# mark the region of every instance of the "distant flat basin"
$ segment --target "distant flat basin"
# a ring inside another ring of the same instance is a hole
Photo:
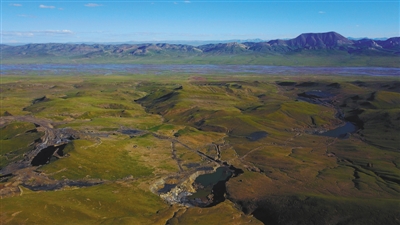
[[[233,74],[243,73],[250,74],[279,75],[308,75],[313,74],[340,75],[346,76],[351,75],[384,76],[400,76],[400,68],[370,67],[314,67],[292,66],[277,66],[255,65],[192,65],[184,64],[162,65],[140,64],[3,64],[1,68],[0,74],[19,75],[27,74],[48,75],[53,75],[96,74],[100,75],[123,74]]]

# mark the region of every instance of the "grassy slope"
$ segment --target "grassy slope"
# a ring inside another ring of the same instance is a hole
[[[147,224],[154,223],[158,218],[157,211],[166,208],[165,203],[159,198],[148,191],[142,190],[136,187],[138,183],[120,184],[115,183],[86,188],[66,190],[54,192],[32,192],[28,190],[24,190],[23,195],[18,197],[3,199],[1,203],[2,223],[13,224],[111,224],[115,223],[122,224]],[[155,224],[163,224],[161,221]]]

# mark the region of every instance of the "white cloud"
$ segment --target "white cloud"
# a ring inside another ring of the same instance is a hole
[[[42,31],[5,31],[1,32],[1,36],[18,37],[24,37],[43,36],[65,36],[72,35],[75,33],[70,30],[44,30]]]
[[[10,4],[10,6],[18,7],[22,7],[22,4]]]
[[[56,7],[54,6],[40,5],[39,8],[42,8],[53,9]]]
[[[172,3],[175,4],[179,4],[176,2]]]
[[[185,0],[184,3],[192,3],[188,0]]]
[[[321,14],[325,14],[327,12],[323,11],[320,11],[317,13]]]
[[[91,3],[87,3],[89,4],[85,4],[84,6],[89,7],[98,7],[103,6],[101,4]]]
[[[24,14],[20,14],[16,16],[20,17],[33,18],[37,18],[35,17],[37,16]]]
[[[31,32],[11,32],[3,31],[2,33],[1,31],[1,36],[5,36],[18,37],[31,37],[35,35]]]
[[[65,10],[62,8],[57,8],[60,10]]]
[[[46,31],[42,31],[43,33],[52,34],[72,34],[74,33],[70,30],[48,30]]]

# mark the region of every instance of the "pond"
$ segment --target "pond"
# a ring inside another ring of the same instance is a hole
[[[49,146],[43,149],[35,156],[31,162],[32,167],[33,166],[37,166],[44,165],[48,163],[49,163],[53,156],[56,151],[59,156],[63,156],[64,155],[63,150],[66,146],[68,144],[62,144],[64,145],[57,146],[51,145],[53,146]]]
[[[261,139],[267,137],[268,133],[264,131],[257,131],[250,134],[250,135],[246,137],[248,140],[252,141],[256,141]]]
[[[231,166],[232,168],[228,167],[221,167],[217,168],[215,172],[208,174],[204,174],[197,177],[192,185],[196,188],[196,192],[192,195],[187,197],[187,201],[191,205],[199,207],[210,207],[216,205],[221,202],[225,201],[226,188],[225,183],[233,176],[235,176],[242,171]],[[234,170],[230,170],[233,168]]]
[[[228,168],[224,167],[218,167],[214,173],[206,174],[198,176],[195,180],[195,183],[199,184],[205,187],[214,185],[220,181],[224,181],[232,175],[232,173]]]
[[[352,123],[350,122],[346,122],[345,125],[329,131],[323,133],[319,133],[318,135],[323,136],[333,137],[340,138],[344,139],[349,137],[349,134],[352,133],[356,132],[358,129],[358,127]]]

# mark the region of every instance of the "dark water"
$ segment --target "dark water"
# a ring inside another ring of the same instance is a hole
[[[358,129],[358,127],[352,123],[347,121],[345,125],[329,131],[319,134],[318,135],[331,137],[344,138],[348,138],[348,134],[356,132]]]
[[[254,132],[252,133],[248,136],[246,138],[251,141],[256,141],[261,139],[267,137],[268,133],[264,131],[256,131],[258,132]]]
[[[63,149],[65,148],[66,144],[62,144],[64,145],[56,146],[48,146],[47,148],[43,149],[35,156],[31,162],[31,165],[34,166],[38,166],[47,164],[51,159],[56,150],[58,155],[63,156]]]
[[[132,135],[136,135],[142,133],[143,131],[131,129],[126,129],[128,130],[121,130],[122,135],[123,134]]]
[[[368,67],[311,67],[289,66],[276,66],[254,65],[152,65],[130,64],[30,64],[28,65],[24,64],[18,65],[8,64],[6,65],[1,65],[1,69],[0,74],[18,75],[25,74],[50,75],[58,75],[97,74],[101,75],[122,74],[209,74],[235,74],[240,73],[274,75],[307,75],[314,74],[337,75],[356,75],[379,76],[400,76],[400,68]]]
[[[225,167],[218,167],[214,173],[201,175],[196,178],[195,183],[201,184],[201,185],[205,187],[214,185],[220,181],[224,181],[228,179],[232,174],[232,172],[228,169]]]
[[[194,206],[201,207],[210,207],[216,205],[225,200],[226,188],[225,184],[229,179],[232,175],[235,176],[237,170],[232,170],[227,167],[218,167],[216,171],[210,174],[206,174],[198,176],[194,182],[194,185],[197,186],[196,191],[193,195],[189,196],[185,201]]]
[[[317,90],[312,90],[314,91],[309,91],[302,94],[299,94],[299,96],[302,96],[312,98],[329,98],[335,96],[335,95],[328,92]]]
[[[158,193],[166,193],[170,191],[178,185],[174,184],[164,184],[164,187],[158,190]]]

